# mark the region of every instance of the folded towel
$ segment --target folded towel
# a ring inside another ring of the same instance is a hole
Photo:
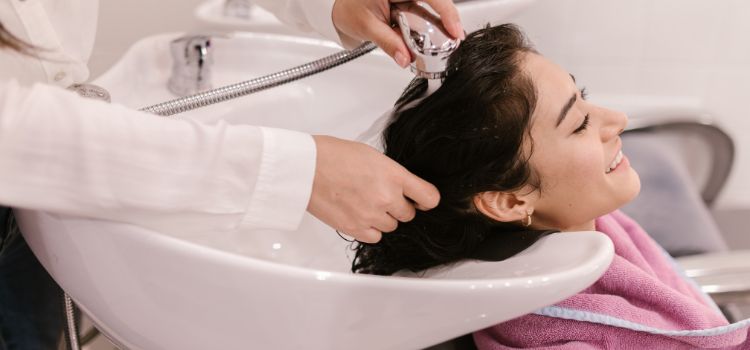
[[[596,219],[596,229],[612,238],[615,249],[615,258],[607,271],[597,282],[585,290],[555,305],[475,333],[474,337],[479,349],[504,349],[523,348],[546,349],[639,349],[643,348],[672,349],[712,348],[717,349],[750,349],[748,334],[750,319],[730,324],[707,295],[701,292],[695,283],[684,275],[668,254],[637,224],[620,211]]]

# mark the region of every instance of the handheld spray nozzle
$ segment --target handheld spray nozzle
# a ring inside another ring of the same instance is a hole
[[[431,11],[424,3],[415,1],[392,3],[391,12],[391,21],[399,26],[404,40],[414,59],[411,65],[411,70],[419,77],[427,79],[428,86],[424,96],[410,102],[407,106],[414,104],[431,94],[441,86],[443,78],[447,75],[448,58],[459,46],[461,40],[452,38],[445,29],[440,18]],[[366,130],[358,136],[356,140],[367,144],[379,150],[383,151],[382,132],[393,119],[393,115],[396,111],[396,106],[378,119]],[[408,108],[404,106],[400,108]]]
[[[425,78],[429,81],[435,80],[440,81],[447,75],[446,71],[448,58],[459,46],[461,40],[452,38],[444,27],[440,18],[423,2],[415,1],[411,1],[393,4],[391,11],[391,20],[398,25],[405,41],[414,58],[410,69],[419,77]]]

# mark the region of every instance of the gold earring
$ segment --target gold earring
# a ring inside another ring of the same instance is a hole
[[[532,223],[532,216],[531,216],[533,212],[532,210],[527,210],[527,215],[526,222],[525,222],[522,224],[526,227],[529,227]]]

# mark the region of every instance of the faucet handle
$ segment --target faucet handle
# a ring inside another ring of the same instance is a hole
[[[178,95],[183,96],[192,94],[212,88],[211,79],[211,66],[213,63],[213,55],[210,49],[212,36],[208,35],[185,35],[170,42],[170,49],[173,60],[172,75],[169,80],[168,86],[170,91]]]

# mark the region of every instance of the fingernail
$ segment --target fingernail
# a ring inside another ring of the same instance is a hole
[[[399,51],[394,55],[394,58],[397,64],[403,68],[404,68],[409,64],[409,60],[408,59],[403,53]]]

